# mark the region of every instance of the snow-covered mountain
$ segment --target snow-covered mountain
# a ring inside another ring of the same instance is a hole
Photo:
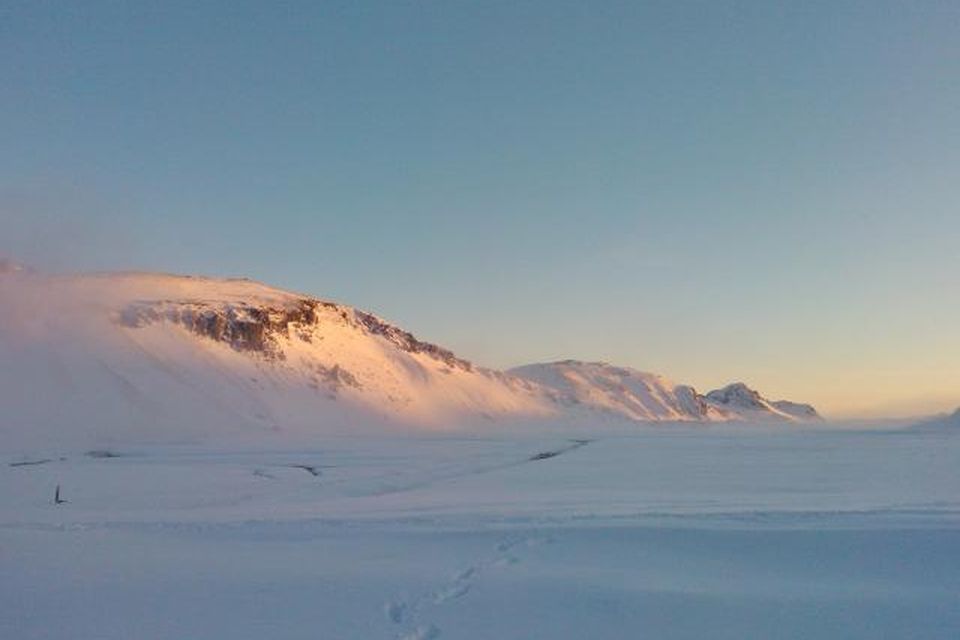
[[[733,413],[745,420],[753,419],[795,421],[821,420],[820,416],[810,404],[802,404],[784,400],[778,401],[772,401],[762,397],[760,393],[741,382],[736,382],[717,390],[708,392],[705,397],[706,402],[719,410]]]
[[[212,432],[256,433],[266,430],[301,432],[340,428],[350,429],[385,423],[437,428],[490,420],[548,417],[557,410],[545,391],[525,381],[473,365],[445,349],[420,340],[373,315],[345,306],[239,279],[216,279],[137,273],[55,277],[20,272],[0,275],[0,394],[3,432],[54,430],[59,438],[74,434],[108,438],[120,433],[189,439]]]
[[[562,405],[589,411],[597,411],[638,421],[683,421],[726,420],[733,416],[713,408],[690,386],[677,384],[662,376],[598,362],[565,361],[527,365],[508,370],[510,374],[531,381],[555,391],[557,399]]]
[[[275,431],[294,433],[358,429],[385,424],[438,429],[480,424],[577,419],[601,414],[636,421],[768,419],[807,419],[817,414],[807,406],[761,401],[761,410],[742,401],[740,393],[701,396],[689,386],[675,384],[660,376],[607,365],[570,362],[525,366],[506,373],[477,366],[443,348],[423,341],[369,313],[348,306],[274,288],[244,279],[218,279],[143,273],[50,276],[14,267],[0,273],[0,435],[8,441],[26,435],[62,441],[96,439],[189,440],[214,434],[239,435]]]
[[[598,362],[565,361],[528,365],[512,369],[508,373],[537,383],[554,390],[561,404],[638,421],[803,421],[821,420],[813,406],[785,401],[769,401],[742,383],[735,383],[721,389],[702,395],[689,385],[678,384],[660,375]]]

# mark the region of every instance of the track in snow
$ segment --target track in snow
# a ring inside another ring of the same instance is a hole
[[[590,439],[571,439],[569,445],[561,448],[540,452],[519,460],[512,460],[507,462],[464,470],[459,470],[436,475],[425,479],[404,484],[400,484],[381,488],[365,495],[372,497],[411,491],[432,486],[438,483],[454,480],[465,477],[482,475],[531,463],[557,457],[583,447],[595,441]]]
[[[409,600],[401,599],[391,600],[384,604],[384,614],[388,620],[402,628],[398,636],[398,640],[433,640],[441,636],[441,629],[434,623],[427,619],[430,611],[467,596],[476,583],[486,571],[515,565],[521,561],[519,554],[520,550],[554,542],[553,537],[539,536],[525,536],[505,539],[495,546],[493,554],[476,560],[454,574],[450,580],[429,591]]]

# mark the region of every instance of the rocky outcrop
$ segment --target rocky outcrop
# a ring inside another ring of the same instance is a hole
[[[715,405],[732,408],[759,410],[766,410],[769,405],[764,401],[759,393],[740,381],[726,386],[721,389],[711,391],[706,394],[706,399]]]
[[[457,368],[467,371],[472,371],[473,367],[469,361],[457,357],[451,351],[430,343],[420,341],[412,334],[387,323],[372,314],[360,311],[354,310],[353,313],[357,323],[371,334],[381,336],[402,350],[411,353],[422,353],[444,363],[453,368]]]
[[[304,300],[301,304],[292,307],[276,308],[239,304],[218,305],[198,302],[180,302],[172,301],[135,303],[123,309],[117,317],[118,323],[129,328],[139,328],[160,322],[170,322],[204,337],[227,344],[235,350],[255,353],[270,359],[284,359],[285,355],[276,338],[280,335],[287,337],[295,330],[305,339],[309,339],[309,332],[301,330],[317,322],[315,301]]]
[[[813,406],[784,400],[778,401],[772,401],[765,398],[757,391],[741,382],[737,382],[707,393],[705,397],[706,402],[712,406],[731,415],[734,419],[796,421],[816,421],[822,419]]]
[[[418,340],[413,334],[395,327],[372,314],[334,303],[312,298],[303,297],[282,306],[261,305],[237,303],[212,303],[193,301],[164,301],[140,302],[129,305],[116,316],[117,323],[129,328],[141,328],[157,322],[171,322],[199,335],[228,345],[236,351],[247,352],[272,360],[284,360],[286,356],[281,338],[298,338],[306,342],[314,340],[315,330],[321,323],[330,322],[353,327],[369,335],[379,336],[403,352],[426,355],[450,367],[472,372],[473,366],[469,361],[456,357],[451,351],[430,343]],[[350,384],[350,380],[341,380],[345,384]]]

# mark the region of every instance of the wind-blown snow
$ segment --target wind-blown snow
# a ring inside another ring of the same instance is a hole
[[[711,408],[690,386],[677,384],[660,375],[599,363],[589,363],[569,360],[555,363],[528,365],[509,370],[511,374],[534,381],[558,391],[561,402],[568,406],[578,406],[640,421],[660,421],[725,420],[728,416]]]
[[[763,411],[732,402],[720,403],[660,376],[599,364],[568,362],[526,366],[505,373],[474,365],[442,347],[423,341],[373,315],[347,306],[241,279],[216,279],[144,273],[48,276],[23,269],[0,274],[0,397],[5,411],[0,433],[6,442],[38,443],[191,442],[213,438],[246,438],[274,432],[289,437],[385,428],[465,429],[477,425],[512,428],[521,422],[551,425],[605,418],[632,421],[801,420],[817,416],[811,407],[765,403]]]
[[[556,409],[543,392],[526,382],[474,366],[446,351],[352,308],[240,280],[221,280],[148,274],[113,274],[75,277],[11,276],[0,278],[0,392],[7,415],[2,424],[4,438],[59,442],[103,440],[150,441],[193,440],[219,434],[242,436],[274,431],[293,435],[369,428],[386,424],[449,428],[473,423],[551,415]]]

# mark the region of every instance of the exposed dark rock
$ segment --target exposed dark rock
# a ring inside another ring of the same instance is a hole
[[[92,450],[85,453],[85,455],[92,458],[101,459],[115,458],[120,457],[120,454],[114,452],[109,450]]]
[[[724,405],[731,405],[741,408],[746,408],[758,410],[763,410],[767,408],[762,401],[760,394],[743,383],[739,382],[728,385],[721,389],[711,391],[706,394],[706,399],[717,404]]]
[[[315,465],[301,464],[291,464],[287,466],[291,468],[298,469],[305,471],[311,475],[315,477],[319,477],[323,474],[319,467]]]
[[[372,334],[382,336],[402,350],[411,353],[422,353],[445,363],[451,367],[469,371],[473,369],[472,364],[466,360],[458,358],[450,351],[436,345],[418,340],[410,333],[402,330],[381,320],[375,316],[361,311],[355,311],[355,316],[359,324]]]
[[[546,460],[549,459],[554,458],[587,445],[593,440],[585,439],[575,439],[570,440],[571,444],[565,447],[554,450],[542,452],[533,455],[528,458],[530,462]]]
[[[529,461],[536,461],[548,459],[561,455],[562,452],[558,451],[551,451],[547,452],[543,452],[535,454],[529,458]]]
[[[125,326],[139,328],[161,321],[173,322],[199,335],[230,345],[234,350],[261,354],[270,359],[286,359],[277,339],[278,335],[289,337],[293,328],[300,338],[309,337],[309,332],[303,328],[314,326],[318,319],[316,309],[322,302],[309,299],[302,299],[292,306],[281,308],[240,304],[217,306],[194,302],[171,302],[141,303],[130,306],[119,315],[118,321]]]
[[[467,371],[473,371],[471,363],[457,357],[450,351],[433,344],[421,341],[411,334],[385,322],[374,315],[332,303],[310,298],[301,298],[290,304],[280,307],[239,303],[218,305],[201,302],[173,301],[141,302],[129,306],[118,315],[117,322],[131,328],[139,328],[165,321],[179,325],[199,335],[227,344],[237,351],[255,353],[272,360],[283,360],[286,356],[277,337],[295,337],[311,343],[315,337],[314,328],[322,323],[331,321],[330,314],[319,314],[320,309],[334,312],[335,321],[356,327],[369,334],[379,336],[405,352],[426,355],[451,367]],[[320,372],[328,380],[337,385],[359,386],[355,376],[335,366]]]

